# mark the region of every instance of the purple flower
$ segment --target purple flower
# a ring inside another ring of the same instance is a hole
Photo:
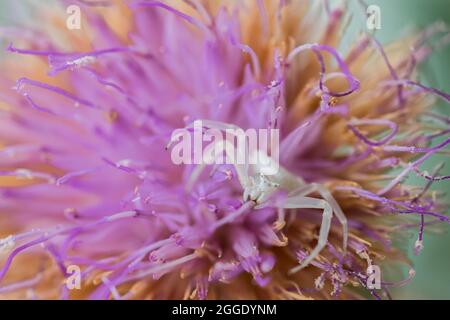
[[[432,26],[390,54],[370,35],[357,39],[347,55],[336,50],[345,13],[342,8],[314,10],[301,1],[251,1],[245,2],[175,1],[133,1],[127,6],[119,2],[81,3],[84,16],[82,32],[65,31],[59,27],[63,14],[50,29],[65,33],[66,41],[58,42],[47,27],[27,33],[9,29],[10,43],[0,79],[0,236],[0,297],[34,298],[153,299],[192,298],[207,299],[240,298],[252,299],[355,298],[362,297],[355,285],[368,289],[377,299],[389,294],[389,287],[397,284],[382,280],[380,291],[369,288],[367,269],[382,263],[407,262],[404,254],[390,242],[412,228],[418,228],[417,252],[424,246],[424,230],[428,224],[450,221],[438,193],[428,190],[433,182],[450,178],[439,174],[440,166],[431,173],[421,171],[420,166],[450,143],[447,118],[430,112],[436,97],[450,102],[450,95],[417,82],[416,67],[430,55],[432,47],[423,40],[440,29]],[[175,129],[187,127],[196,120],[254,129],[280,129],[280,165],[284,175],[277,184],[244,170],[248,185],[243,185],[238,166],[228,164],[209,166],[197,176],[196,165],[175,165],[167,146]],[[69,266],[80,266],[81,290],[70,290],[67,284]],[[403,181],[413,173],[424,179],[425,187],[417,190]],[[330,208],[334,215],[328,230],[321,214]],[[256,197],[270,182],[270,198]],[[323,239],[324,248],[305,263]],[[58,9],[41,8],[41,12],[49,14]],[[304,193],[302,198],[291,199],[295,192]],[[290,184],[301,182],[299,191]],[[432,129],[423,119],[433,120]]]

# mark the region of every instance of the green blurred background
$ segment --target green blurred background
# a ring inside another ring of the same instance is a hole
[[[412,282],[406,286],[393,291],[394,298],[401,299],[450,299],[450,226],[443,226],[441,234],[426,233],[424,240],[424,249],[418,258],[413,253],[413,245],[417,235],[417,231],[413,229],[410,235],[409,243],[405,247],[413,261],[416,275]],[[436,21],[444,21],[450,25],[450,0],[365,0],[368,5],[378,5],[381,10],[381,29],[376,34],[378,39],[385,43],[398,39],[413,28],[422,29]],[[434,53],[431,59],[421,67],[421,81],[447,92],[450,92],[450,45],[449,47]],[[348,31],[350,38],[366,26],[364,12],[357,0],[346,0],[353,18]],[[6,11],[5,7],[11,6],[17,1],[25,0],[0,0],[0,25],[9,24],[26,13]],[[438,163],[443,161],[447,164],[440,174],[450,175],[450,162],[442,156],[437,156],[422,167],[429,170]],[[432,187],[446,192],[450,190],[450,181],[443,181],[436,184]],[[450,116],[450,106],[440,102],[437,107],[443,112]],[[423,184],[423,180],[412,177],[409,182]],[[338,0],[330,0],[332,6],[342,2]],[[53,0],[36,0],[40,1],[55,1]]]
[[[417,237],[417,230],[412,230],[409,243],[406,247],[413,262],[416,275],[410,284],[404,287],[393,290],[393,297],[399,299],[450,299],[450,226],[446,225],[442,227],[441,233],[437,234],[426,232],[424,239],[424,249],[417,258],[413,253],[413,245]],[[443,21],[450,25],[450,0],[366,0],[367,5],[378,5],[381,10],[381,29],[376,32],[377,38],[384,43],[399,39],[413,28],[421,29],[437,21]],[[430,60],[421,67],[420,81],[446,92],[450,92],[450,45],[442,50],[434,52]],[[356,32],[365,27],[365,17],[361,15],[362,10],[357,0],[347,0],[353,17],[349,32]],[[436,156],[427,162],[422,168],[430,170],[441,161],[446,163],[440,174],[450,175],[450,162],[443,156]],[[446,192],[450,191],[450,181],[443,181],[434,184],[433,188]],[[436,107],[443,113],[450,115],[450,106],[440,101]],[[422,179],[411,177],[409,183],[424,184]]]

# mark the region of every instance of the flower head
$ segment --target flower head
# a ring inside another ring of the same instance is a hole
[[[440,24],[385,50],[372,35],[364,35],[345,51],[337,50],[346,16],[345,9],[313,5],[303,1],[143,1],[80,2],[86,15],[81,32],[63,31],[61,18],[54,18],[54,27],[18,33],[16,29],[4,30],[11,41],[0,78],[0,195],[2,202],[0,209],[0,296],[12,297],[122,299],[144,298],[255,299],[357,298],[366,290],[377,297],[387,294],[391,283],[384,281],[379,292],[367,285],[367,270],[382,263],[409,263],[405,255],[391,243],[409,228],[418,228],[417,252],[422,248],[425,225],[449,220],[439,193],[429,191],[430,184],[449,177],[421,171],[419,166],[450,143],[447,118],[431,112],[436,97],[450,102],[450,95],[417,82],[416,67],[429,56],[433,48],[423,40],[443,28]],[[280,166],[285,174],[280,184],[271,184],[272,198],[259,207],[254,197],[247,201],[237,167],[229,164],[217,165],[197,174],[196,165],[175,165],[167,146],[174,130],[188,126],[198,119],[246,128],[280,130]],[[280,209],[294,190],[287,184],[301,180],[303,189],[315,186],[308,195],[313,204],[322,198],[335,212],[323,250],[302,270],[296,269],[321,241],[322,211],[309,207]],[[81,267],[81,290],[69,290],[66,281],[71,264]],[[408,186],[404,179],[412,173],[424,178],[424,188]],[[58,33],[64,33],[65,41],[57,42]]]

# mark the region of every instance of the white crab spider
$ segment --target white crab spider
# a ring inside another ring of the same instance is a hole
[[[270,204],[278,208],[278,218],[275,224],[279,231],[285,224],[284,215],[285,217],[284,209],[318,209],[323,210],[323,216],[317,244],[308,257],[304,259],[300,265],[290,270],[290,274],[295,273],[307,266],[321,251],[326,245],[331,224],[333,212],[342,226],[343,232],[343,245],[344,251],[346,250],[348,234],[348,226],[346,217],[340,207],[327,188],[317,183],[308,184],[301,178],[291,173],[284,168],[278,165],[273,158],[260,150],[234,150],[238,152],[257,152],[248,156],[258,156],[261,161],[255,164],[234,164],[239,181],[244,190],[243,195],[243,201],[254,201],[255,205],[254,209],[259,209],[267,205],[266,201],[272,196],[275,191],[282,190],[287,192],[287,197],[278,203]],[[230,129],[235,130],[240,128],[234,125],[208,120],[202,120],[203,127],[211,129],[224,130]],[[190,192],[207,164],[200,164],[194,170],[186,186],[186,190]],[[218,141],[223,145],[219,146],[214,142],[206,148],[218,148],[226,153],[230,151],[225,145],[224,141]],[[313,198],[307,196],[315,192],[319,193],[322,199]],[[273,173],[276,167],[276,174]]]

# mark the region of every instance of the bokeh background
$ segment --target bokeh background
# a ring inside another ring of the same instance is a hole
[[[424,240],[424,249],[418,257],[413,254],[413,244],[417,236],[417,230],[412,230],[408,243],[402,244],[413,262],[416,274],[411,283],[404,287],[393,290],[393,297],[399,299],[450,299],[450,226],[443,226],[438,233],[426,232]],[[366,0],[367,4],[379,5],[381,12],[381,29],[376,32],[377,38],[386,44],[414,30],[419,30],[437,21],[443,21],[450,25],[450,0]],[[421,67],[420,81],[446,92],[450,92],[450,46],[434,53],[430,60]],[[347,34],[349,40],[366,27],[364,11],[357,0],[330,0],[332,6],[344,2],[348,5],[352,18]],[[29,14],[25,8],[22,13],[11,9],[11,4],[17,1],[24,2],[31,0],[0,0],[0,26],[12,25],[16,20],[21,20]],[[431,170],[434,166],[441,162],[447,163],[440,174],[450,175],[450,161],[443,156],[437,156],[427,163],[425,169]],[[450,192],[450,180],[434,184],[433,188],[446,192]],[[436,106],[444,113],[450,116],[450,106],[440,103]],[[424,181],[411,177],[409,182],[418,184]],[[346,41],[341,49],[345,51]],[[52,0],[34,0],[39,2]],[[5,44],[0,41],[3,50]]]
[[[399,299],[450,299],[450,226],[446,225],[437,232],[426,232],[424,240],[424,249],[418,257],[413,254],[413,244],[417,237],[417,231],[413,230],[407,243],[403,245],[413,263],[416,275],[412,281],[407,286],[393,290],[393,297]],[[366,4],[378,5],[381,10],[381,29],[376,31],[376,36],[382,43],[387,44],[392,41],[396,41],[412,31],[422,29],[437,21],[441,21],[450,26],[450,0],[366,0]],[[431,58],[420,69],[420,81],[446,92],[450,92],[450,45],[438,51],[434,52]],[[347,36],[351,38],[365,27],[366,23],[363,11],[358,0],[346,0],[353,18]],[[443,162],[446,164],[440,174],[450,175],[450,161],[442,155],[429,160],[422,168],[430,170],[439,163]],[[435,184],[432,188],[447,192],[446,198],[450,200],[450,181],[446,180]],[[450,114],[450,106],[438,101],[437,107],[441,113]],[[416,184],[423,184],[423,180],[411,176],[408,182]],[[331,0],[331,3],[338,2]]]

